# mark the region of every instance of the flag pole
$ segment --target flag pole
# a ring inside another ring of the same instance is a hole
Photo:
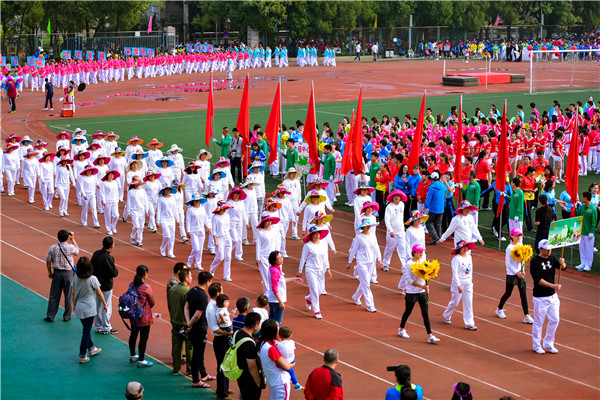
[[[500,200],[502,200],[502,209],[499,216],[499,221],[498,238],[499,250],[501,250],[502,227],[503,226],[502,221],[503,221],[504,203],[504,199],[505,197],[503,192],[500,197]],[[505,121],[504,116],[506,111],[507,103],[507,99],[505,98],[504,108],[503,113],[503,117],[501,131],[501,135],[505,135],[504,128]],[[506,173],[503,172],[504,177],[503,178],[505,183],[506,181]],[[497,158],[496,162],[497,164],[499,160]],[[500,204],[498,204],[499,208]],[[509,234],[509,238],[510,240],[510,236]]]
[[[283,130],[282,108],[281,95],[282,85],[281,76],[279,76],[279,92],[280,114],[280,123],[278,129],[281,132],[280,137],[282,137],[284,133]],[[279,151],[279,146],[281,146],[281,140],[279,140],[277,152],[278,152],[278,155],[279,165],[282,165],[282,161],[283,157]],[[283,172],[284,177],[287,171],[283,171]],[[289,168],[286,164],[286,169],[290,169]],[[278,169],[281,170],[280,166]]]

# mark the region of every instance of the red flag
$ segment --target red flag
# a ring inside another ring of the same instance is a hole
[[[265,134],[270,146],[270,150],[268,162],[270,164],[276,160],[278,155],[278,134],[281,123],[281,82],[279,82],[276,91],[275,96],[269,117],[265,129]]]
[[[309,163],[311,166],[311,173],[316,173],[318,170],[320,165],[318,151],[316,125],[315,105],[314,94],[314,85],[311,85],[311,94],[305,122],[305,128],[303,134],[304,139],[308,145],[309,153]]]
[[[501,135],[499,143],[499,151],[495,168],[496,176],[495,190],[499,191],[501,194],[498,205],[497,216],[500,216],[504,205],[504,193],[506,189],[506,177],[508,160],[507,147],[507,131],[506,108],[506,103],[505,101],[501,125]]]
[[[344,138],[346,139],[344,149],[344,153],[342,159],[342,175],[346,175],[352,169],[351,164],[352,149],[351,142],[352,144],[353,127],[355,122],[354,118],[354,111],[353,109],[350,124],[350,129],[348,135]]]
[[[460,187],[462,187],[462,166],[463,144],[463,132],[462,109],[462,95],[459,107],[459,118],[458,131],[456,139],[456,151],[455,155],[454,178],[454,182],[459,186],[459,190],[456,190],[455,192],[457,200],[460,201],[462,192],[461,193]]]
[[[249,127],[250,123],[249,118],[249,78],[247,74],[245,82],[243,94],[239,111],[236,127],[243,139],[243,145],[245,150],[242,151],[245,157],[245,160],[249,160],[249,156],[247,147],[245,147],[249,145]],[[243,168],[244,174],[246,174],[246,170],[247,169]]]
[[[579,144],[580,146],[579,137],[579,111],[577,107],[575,115],[575,128],[571,135],[571,141],[569,147],[569,151],[565,174],[566,191],[571,197],[570,203],[574,205],[571,210],[571,216],[575,217],[575,204],[577,201],[579,177]]]
[[[352,142],[348,143],[352,146],[351,163],[351,168],[356,176],[360,175],[364,173],[364,166],[362,142],[362,87],[360,88],[359,98],[355,118],[354,124],[352,129],[353,133],[352,136]]]
[[[413,169],[414,165],[418,165],[421,149],[423,130],[425,112],[426,100],[426,93],[424,93],[418,119],[417,124],[416,130],[414,135],[407,163],[409,170],[409,174],[412,174]]]
[[[207,115],[205,135],[205,140],[206,146],[208,149],[210,142],[211,137],[212,139],[213,133],[213,120],[214,114],[213,91],[213,84],[212,73],[211,71],[210,78],[209,95],[208,99],[207,108]]]

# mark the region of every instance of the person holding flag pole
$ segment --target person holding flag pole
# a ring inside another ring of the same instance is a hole
[[[505,101],[504,108],[502,117],[499,147],[499,152],[495,169],[496,177],[496,181],[494,185],[496,191],[495,194],[500,196],[497,202],[496,218],[498,225],[496,232],[498,239],[499,251],[501,247],[501,242],[503,238],[502,234],[503,218],[506,212],[503,213],[505,192],[506,192],[506,178],[507,170],[509,167],[507,149],[507,139],[506,100]],[[493,225],[493,230],[495,230],[495,225]]]

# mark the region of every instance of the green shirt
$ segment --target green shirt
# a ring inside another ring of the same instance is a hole
[[[509,219],[514,219],[515,217],[519,217],[519,221],[522,221],[524,216],[524,192],[519,188],[513,192],[514,193],[510,196]]]
[[[467,183],[466,189],[462,189],[463,193],[464,200],[468,200],[472,205],[477,206],[479,205],[481,190],[479,183],[476,181]]]
[[[167,294],[168,306],[170,316],[170,320],[172,324],[177,325],[186,325],[186,321],[184,313],[184,309],[187,298],[187,294],[189,289],[185,283],[180,282],[169,290]]]
[[[267,158],[268,160],[268,147],[267,143],[263,138],[262,140],[258,142],[259,148],[260,149],[261,149]]]
[[[377,183],[376,182],[376,176],[379,171],[380,167],[380,163],[378,162],[374,164],[372,162],[369,171],[369,175],[370,179],[369,186],[373,188],[376,188]]]
[[[229,157],[231,142],[232,144],[232,137],[229,135],[223,137],[221,141],[217,141],[216,144],[222,147],[221,154],[222,157],[228,158]]]
[[[286,156],[286,168],[288,169],[296,166],[298,162],[299,153],[298,152],[293,146],[292,149],[288,149],[287,148],[285,158]]]
[[[578,216],[583,216],[582,235],[586,236],[590,234],[593,234],[596,226],[598,214],[597,216],[597,209],[591,204],[587,206],[585,204],[580,207],[580,209],[576,211]]]
[[[335,156],[331,153],[330,153],[326,156],[324,161],[321,160],[321,162],[324,166],[324,168],[323,179],[327,181],[332,180],[334,177],[336,165]]]

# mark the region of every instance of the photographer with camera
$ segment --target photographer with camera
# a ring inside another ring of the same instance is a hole
[[[421,400],[423,397],[423,389],[420,385],[412,384],[411,381],[411,370],[409,366],[403,365],[398,365],[396,366],[388,366],[386,371],[395,371],[397,386],[396,386],[387,390],[385,400],[395,400],[414,399]],[[413,391],[417,393],[415,398]]]
[[[60,230],[57,235],[59,243],[51,246],[48,251],[46,258],[46,265],[48,272],[48,276],[52,281],[50,291],[47,312],[47,316],[43,319],[47,322],[53,322],[58,310],[60,302],[61,294],[64,290],[65,304],[65,311],[62,318],[66,322],[71,319],[72,305],[72,290],[74,258],[79,254],[79,247],[74,237],[74,233],[64,230]]]
[[[186,349],[186,356],[187,374],[190,375],[192,370],[191,366],[192,356],[192,343],[185,331],[187,324],[184,312],[185,305],[186,305],[189,288],[192,282],[192,275],[190,269],[183,267],[178,273],[179,282],[168,290],[167,296],[168,308],[170,316],[170,320],[172,327],[172,352],[173,366],[172,375],[178,375],[181,367],[182,349],[184,342]]]

